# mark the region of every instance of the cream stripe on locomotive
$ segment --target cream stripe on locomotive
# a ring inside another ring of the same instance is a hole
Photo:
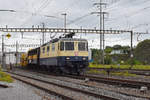
[[[40,58],[54,57],[58,56],[58,42],[56,43],[48,44],[44,46],[43,45],[40,49],[41,52],[40,53]]]
[[[40,58],[48,58],[60,56],[88,56],[88,50],[84,51],[79,51],[78,48],[78,43],[82,41],[71,41],[74,42],[74,50],[68,50],[70,51],[66,50],[68,51],[62,50],[60,50],[60,42],[62,41],[59,41],[55,43],[51,43],[41,47],[40,49],[41,53],[40,54]],[[84,43],[86,42],[84,41],[83,41]],[[87,43],[86,45],[88,45]]]

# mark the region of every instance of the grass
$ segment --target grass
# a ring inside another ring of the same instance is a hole
[[[124,72],[110,72],[110,75],[113,76],[121,76],[130,77],[128,76],[132,77],[135,77],[136,75],[137,74],[132,74],[127,71],[122,71]],[[95,69],[92,69],[86,73],[93,74],[102,74],[107,75],[107,72],[105,70],[101,70],[101,71]]]
[[[107,73],[107,72],[103,70],[101,71],[95,69],[92,69],[86,73],[93,74],[102,74],[106,75]]]
[[[123,71],[125,72],[112,72],[111,75],[116,76],[124,76],[129,77],[127,76],[134,77],[136,76],[136,74],[132,74],[127,71]]]
[[[127,69],[129,69],[130,67],[130,65],[119,65],[121,66],[115,65],[99,65],[90,63],[89,67],[92,68],[110,68],[112,66],[114,68]],[[135,65],[131,68],[134,69],[138,69],[145,70],[150,70],[150,65]]]
[[[13,82],[13,81],[12,77],[4,72],[3,73],[1,67],[0,70],[0,81],[11,83]]]

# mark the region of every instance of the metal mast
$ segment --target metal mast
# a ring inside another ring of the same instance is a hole
[[[4,60],[5,55],[4,52],[4,36],[6,35],[2,35],[2,67],[4,68],[5,65]]]
[[[99,20],[100,30],[104,30],[104,29],[105,24],[104,26],[105,22],[104,24],[105,19],[104,21],[105,15],[105,14],[109,14],[108,13],[103,11],[103,6],[106,6],[107,4],[102,2],[102,0],[100,0],[99,3],[94,3],[94,5],[96,5],[99,9],[99,11],[97,12],[92,12],[92,14],[98,14],[99,16]],[[103,57],[101,58],[100,59],[100,63],[104,64],[105,63],[104,60],[104,51],[105,45],[104,41],[105,43],[104,36],[104,32],[101,32],[100,35],[100,53],[102,50],[102,55],[99,55]]]
[[[43,27],[42,36],[42,44],[44,44],[45,38],[45,30],[44,32],[45,27],[45,23],[42,23],[42,29]]]
[[[62,15],[64,16],[64,28],[66,31],[66,26],[67,24],[66,25],[67,21],[66,23],[67,19],[66,21],[67,13],[63,13]],[[66,33],[66,32],[65,31],[65,33]]]

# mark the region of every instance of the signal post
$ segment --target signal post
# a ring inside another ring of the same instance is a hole
[[[7,36],[5,37],[10,38],[12,36],[8,33],[7,35],[2,35],[2,68],[5,68],[5,58],[4,45],[4,37]]]

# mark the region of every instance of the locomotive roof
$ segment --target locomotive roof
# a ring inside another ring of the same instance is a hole
[[[49,42],[42,45],[43,46],[44,46],[50,43],[54,43],[60,41],[88,41],[85,39],[73,38],[58,38],[54,39]]]
[[[63,41],[69,40],[70,41],[88,41],[85,39],[73,38],[61,38],[60,41],[62,40]]]
[[[72,38],[58,38],[51,40],[51,41],[44,44],[41,46],[45,46],[50,43],[54,43],[60,41],[88,41],[86,39]],[[32,49],[27,52],[33,52],[38,50],[39,49],[41,48],[39,47]]]
[[[28,50],[28,53],[32,53],[38,51],[36,50],[40,50],[40,47],[36,47],[38,48],[35,48]]]

